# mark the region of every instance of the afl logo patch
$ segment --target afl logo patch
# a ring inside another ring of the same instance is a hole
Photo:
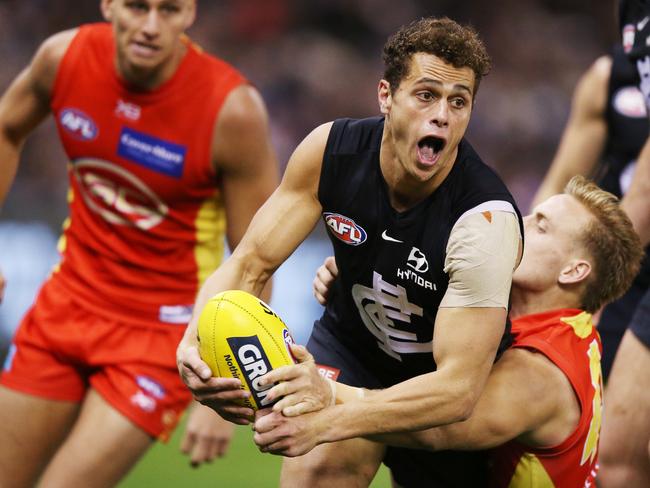
[[[62,110],[59,116],[59,121],[62,127],[73,137],[78,140],[90,141],[95,139],[99,132],[97,127],[92,118],[80,110],[72,108],[67,108]]]
[[[367,238],[367,234],[365,230],[351,219],[342,215],[335,213],[325,212],[323,215],[326,225],[332,233],[335,236],[344,243],[355,246],[362,244]]]
[[[627,86],[616,91],[613,97],[613,106],[617,112],[624,116],[632,118],[645,118],[647,115],[647,111],[643,95],[639,89],[633,86]]]

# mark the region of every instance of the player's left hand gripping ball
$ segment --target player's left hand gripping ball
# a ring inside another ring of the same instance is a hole
[[[252,397],[239,401],[242,405],[256,410],[269,406],[273,403],[265,397],[273,385],[261,386],[258,380],[268,372],[278,367],[295,363],[289,344],[295,343],[287,327],[274,311],[259,298],[240,290],[230,290],[219,293],[209,300],[200,314],[198,328],[199,349],[201,357],[211,369],[214,376],[239,378],[244,388],[250,391]]]

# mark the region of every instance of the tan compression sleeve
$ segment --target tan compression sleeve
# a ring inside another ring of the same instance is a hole
[[[455,224],[450,235],[446,251],[445,271],[450,277],[448,288],[439,307],[498,307],[507,308],[513,272],[516,267],[521,237],[517,216],[514,212],[501,210],[480,210],[464,214]]]

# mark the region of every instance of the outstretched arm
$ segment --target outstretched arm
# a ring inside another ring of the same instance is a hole
[[[309,234],[320,216],[321,208],[317,195],[323,153],[331,124],[327,124],[314,130],[298,147],[291,158],[281,184],[256,214],[240,243],[229,258],[206,280],[197,297],[193,317],[179,346],[177,353],[177,362],[181,376],[197,400],[214,408],[225,418],[244,424],[253,413],[250,409],[235,405],[232,400],[246,397],[248,393],[240,389],[240,380],[213,377],[208,366],[199,357],[196,335],[199,315],[209,298],[222,291],[230,289],[240,289],[259,296],[266,282],[275,270]],[[292,224],[288,230],[286,224],[289,220]]]
[[[236,248],[255,213],[270,196],[276,187],[279,179],[279,169],[270,139],[266,107],[258,91],[250,85],[242,85],[233,90],[227,97],[219,113],[213,136],[212,146],[213,164],[220,180],[226,215],[226,237],[231,250]],[[225,454],[233,434],[233,424],[224,420],[208,407],[195,403],[189,410],[188,418],[181,444],[181,451],[188,456],[193,467],[212,460]],[[266,286],[262,298],[267,302],[270,298],[270,286]]]

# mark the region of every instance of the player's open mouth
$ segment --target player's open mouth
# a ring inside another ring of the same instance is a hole
[[[444,139],[433,136],[426,136],[418,142],[418,155],[421,162],[425,164],[433,164],[437,161],[439,154],[445,146],[446,142]]]

